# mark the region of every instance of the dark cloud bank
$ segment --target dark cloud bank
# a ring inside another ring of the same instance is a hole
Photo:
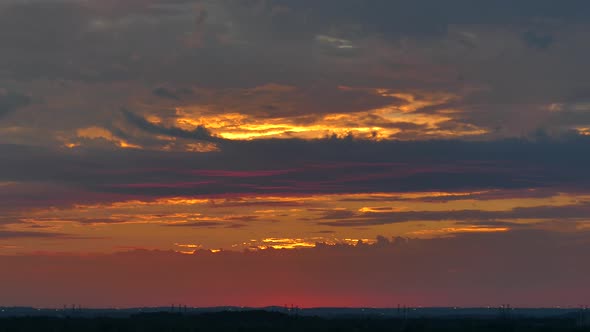
[[[565,140],[543,140],[534,142],[526,140],[508,140],[485,142],[443,141],[403,142],[375,142],[350,139],[330,139],[310,141],[295,140],[221,141],[220,151],[205,153],[102,149],[49,149],[37,147],[12,145],[0,145],[4,161],[0,166],[0,180],[28,183],[42,182],[78,188],[93,192],[148,196],[186,195],[336,193],[430,191],[451,191],[485,189],[557,188],[565,190],[584,191],[588,184],[587,170],[590,165],[590,143],[588,138],[576,137]],[[179,134],[208,137],[205,130]]]

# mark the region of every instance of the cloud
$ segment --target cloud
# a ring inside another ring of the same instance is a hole
[[[538,220],[542,219],[566,221],[574,221],[579,220],[586,221],[590,221],[590,203],[582,203],[576,205],[554,206],[518,207],[503,211],[471,210],[417,211],[404,211],[400,212],[378,211],[372,211],[357,213],[350,211],[343,211],[327,212],[318,218],[324,221],[317,223],[324,226],[348,227],[355,226],[377,225],[399,223],[414,221],[483,221],[487,223],[500,220],[506,221],[527,219]]]
[[[170,224],[166,226],[171,227],[193,227],[197,228],[206,227],[216,227],[221,226],[225,223],[217,222],[210,222],[205,221],[201,222],[196,222],[184,223]]]
[[[589,5],[576,1],[560,4],[526,0],[516,5],[504,0],[477,7],[465,0],[438,2],[377,1],[368,5],[360,0],[315,2],[303,1],[256,1],[243,3],[232,1],[137,1],[126,3],[92,1],[61,1],[3,2],[0,11],[0,41],[3,46],[0,62],[6,83],[24,91],[34,90],[35,98],[51,101],[15,118],[8,142],[25,141],[20,135],[37,136],[36,144],[49,144],[48,136],[67,136],[73,127],[105,126],[121,106],[145,118],[156,113],[168,113],[168,121],[206,118],[223,123],[240,139],[251,138],[254,131],[280,131],[284,137],[296,137],[301,127],[314,125],[343,134],[363,128],[365,137],[371,137],[376,126],[383,129],[382,139],[432,139],[459,132],[466,137],[504,138],[525,135],[543,126],[558,130],[569,130],[589,124],[572,121],[547,111],[550,104],[577,102],[586,93],[584,64],[590,50],[583,45],[589,23],[585,15]],[[406,101],[373,93],[377,89],[416,95],[431,93],[455,95],[455,100],[422,107],[411,115],[385,111],[389,117],[373,112],[377,109],[405,107]],[[255,91],[258,86],[273,85],[292,87],[290,91]],[[159,142],[152,137],[150,144],[177,150],[185,145]],[[235,121],[221,121],[226,114],[239,114],[245,116]],[[89,87],[82,97],[76,86],[105,83]],[[198,49],[187,45],[187,40],[198,40]],[[325,134],[323,129],[308,135],[316,138]],[[427,116],[438,118],[436,125],[424,120]],[[21,25],[24,20],[36,21],[33,27]],[[165,122],[167,127],[178,127],[179,123]],[[356,113],[342,119],[331,116]],[[193,95],[183,93],[194,90],[200,92]],[[79,104],[68,103],[80,98]]]
[[[391,38],[403,36],[418,36],[422,37],[441,36],[449,26],[476,24],[501,25],[532,21],[538,19],[583,22],[588,20],[582,13],[588,12],[590,8],[584,1],[574,1],[558,5],[549,0],[536,1],[530,0],[521,1],[517,4],[504,0],[478,5],[466,0],[450,0],[443,3],[435,1],[422,1],[418,3],[398,0],[380,0],[367,4],[360,0],[350,0],[342,1],[332,0],[320,2],[290,0],[290,1],[276,0],[272,1],[253,1],[258,5],[253,7],[229,1],[224,2],[235,19],[243,21],[257,18],[256,28],[269,25],[275,28],[274,35],[278,37],[302,38],[314,31],[326,31],[329,26],[341,28],[335,31],[352,35],[366,33],[382,34]],[[281,15],[273,16],[277,8],[286,8]],[[301,28],[297,32],[297,23]]]
[[[551,35],[542,34],[534,31],[528,31],[523,35],[523,39],[528,46],[541,50],[548,48],[554,41]]]
[[[174,100],[180,100],[180,97],[177,95],[172,91],[168,89],[163,87],[160,87],[153,90],[152,93],[157,96]]]
[[[20,108],[29,105],[31,102],[31,98],[25,95],[17,93],[11,93],[0,89],[0,118],[10,113],[15,111]]]
[[[14,231],[0,230],[0,240],[13,239],[18,239],[29,238],[33,239],[38,238],[36,239],[51,238],[67,238],[68,236],[62,233],[42,232],[18,231]]]
[[[74,2],[58,1],[36,1],[22,3],[22,2],[5,5],[0,8],[1,26],[0,40],[3,46],[11,50],[18,49],[24,51],[39,51],[43,52],[49,50],[58,51],[62,48],[70,48],[78,41],[79,33],[88,18],[88,13]],[[21,20],[26,17],[30,19],[36,25],[23,25]]]
[[[211,228],[209,229],[219,228],[238,229],[248,227],[248,222],[253,222],[258,220],[260,218],[257,216],[236,216],[234,217],[228,217],[216,218],[223,220],[218,222],[216,221],[203,221],[172,223],[164,225],[167,227],[196,228]],[[236,222],[247,222],[245,223],[234,223]],[[193,220],[199,220],[197,218]]]
[[[192,256],[172,252],[140,250],[110,255],[69,255],[49,254],[0,256],[0,263],[4,268],[0,278],[1,305],[30,305],[46,307],[59,307],[65,298],[75,303],[80,302],[90,307],[107,307],[113,303],[123,307],[157,306],[167,300],[194,306],[238,305],[255,306],[278,305],[292,302],[302,307],[321,306],[359,306],[392,307],[398,302],[413,306],[494,306],[508,302],[515,306],[566,306],[572,303],[580,303],[588,297],[587,277],[589,266],[579,263],[590,259],[589,237],[587,233],[567,234],[538,231],[520,231],[500,234],[466,234],[451,238],[425,240],[381,238],[375,245],[319,245],[315,248],[294,250],[262,250],[255,252],[241,252],[197,250]]]
[[[153,125],[141,118],[136,121],[149,131],[198,139],[214,139],[220,144],[220,151],[205,153],[104,149],[50,149],[0,144],[0,152],[6,157],[0,167],[0,180],[26,183],[47,181],[68,187],[72,186],[96,193],[141,197],[180,196],[297,194],[441,191],[464,191],[498,189],[509,190],[540,188],[561,188],[574,191],[583,190],[587,183],[587,169],[590,163],[587,151],[587,138],[581,137],[563,141],[552,140],[535,142],[516,140],[485,142],[440,141],[414,142],[378,142],[349,139],[293,140],[219,141],[204,130],[193,132]],[[220,176],[219,171],[227,172],[233,176]],[[253,177],[256,172],[267,175]]]
[[[3,220],[15,222],[19,222],[16,216],[20,212],[43,207],[65,208],[70,207],[74,204],[90,205],[100,203],[108,204],[119,201],[124,201],[136,199],[138,197],[108,193],[104,193],[89,191],[76,185],[71,185],[58,181],[43,181],[39,182],[31,181],[12,183],[5,186],[0,186],[0,210],[3,211],[4,219],[0,217],[0,224]]]
[[[193,131],[189,131],[178,128],[172,127],[169,128],[160,126],[152,123],[132,112],[123,109],[122,113],[126,120],[131,124],[142,130],[153,134],[164,135],[181,138],[216,142],[220,140],[220,139],[212,135],[211,132],[202,126],[197,126]]]
[[[579,198],[588,192],[590,113],[588,83],[590,4],[585,0],[560,3],[549,0],[495,1],[483,4],[467,0],[432,1],[364,0],[225,0],[33,1],[0,0],[0,216],[0,223],[18,227],[35,218],[55,225],[59,218],[83,232],[95,227],[108,229],[112,223],[138,222],[137,229],[153,227],[150,223],[184,222],[190,228],[158,227],[158,231],[182,234],[224,230],[239,233],[239,228],[268,221],[261,229],[268,233],[307,217],[295,227],[320,229],[316,222],[364,227],[372,231],[392,222],[460,219],[457,228],[481,227],[517,229],[515,219],[526,219],[525,223],[565,219],[562,226],[583,228],[588,211],[584,202],[569,201],[562,207],[548,206],[563,193]],[[393,205],[453,206],[446,211],[389,209]],[[346,207],[359,204],[356,196],[374,194],[364,214]],[[517,203],[488,212],[497,201]],[[199,201],[188,207],[172,200]],[[339,235],[345,228],[322,226]],[[524,202],[541,201],[534,209]],[[389,227],[414,227],[418,222]]]

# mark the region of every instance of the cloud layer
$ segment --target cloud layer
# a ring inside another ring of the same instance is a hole
[[[202,305],[224,304],[277,304],[292,297],[307,305],[394,305],[397,301],[420,304],[483,304],[493,302],[544,305],[576,302],[588,293],[582,280],[590,216],[590,92],[588,88],[590,9],[588,1],[504,0],[482,3],[465,0],[426,1],[376,0],[127,0],[0,0],[0,264],[10,272],[0,274],[0,292],[10,304],[56,305],[71,301],[93,305],[158,305],[165,301]],[[285,279],[295,285],[291,291],[280,291]],[[391,243],[382,236],[412,239]],[[233,291],[232,298],[221,294],[224,287]],[[374,246],[350,246],[360,240]],[[149,250],[121,254],[131,248]],[[2,288],[18,279],[18,287]],[[249,274],[235,282],[229,278]],[[126,271],[116,276],[107,271]]]
[[[86,256],[40,256],[0,257],[4,270],[0,277],[0,289],[3,295],[1,304],[61,307],[62,303],[79,303],[85,307],[110,307],[114,303],[123,307],[157,306],[163,303],[180,303],[193,306],[237,305],[258,306],[293,304],[304,307],[321,306],[363,306],[394,307],[398,304],[417,306],[421,305],[494,306],[509,302],[514,306],[573,305],[583,302],[590,291],[584,276],[589,272],[587,266],[578,262],[588,259],[589,236],[585,233],[571,235],[540,232],[517,232],[508,236],[495,234],[431,240],[380,239],[376,244],[328,246],[321,245],[313,249],[293,250],[267,250],[249,253],[196,251],[192,256],[168,252],[137,251],[112,255]]]

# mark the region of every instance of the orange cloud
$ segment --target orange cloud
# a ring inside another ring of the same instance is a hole
[[[76,133],[78,138],[91,139],[103,139],[112,142],[116,144],[122,148],[129,148],[140,149],[141,147],[140,145],[132,144],[114,135],[108,130],[104,128],[98,127],[93,126],[93,127],[82,128],[77,130]],[[65,143],[65,147],[73,148],[78,146],[82,143],[77,142]]]
[[[462,110],[444,107],[449,103],[461,100],[460,96],[448,93],[434,92],[397,91],[381,88],[360,88],[341,86],[329,89],[322,95],[323,88],[317,91],[301,89],[291,86],[272,83],[248,89],[230,89],[222,92],[203,89],[193,89],[193,94],[198,94],[199,98],[193,101],[187,100],[177,101],[174,114],[162,113],[158,108],[148,112],[146,119],[153,124],[169,127],[176,127],[189,131],[199,127],[207,128],[215,136],[231,140],[245,140],[279,138],[317,139],[334,135],[341,136],[353,135],[358,138],[379,140],[402,139],[425,139],[466,137],[484,135],[489,130],[461,121],[457,116]],[[434,112],[425,113],[420,111],[428,107],[441,107]],[[147,103],[141,106],[147,110],[154,107]],[[316,99],[336,100],[332,102],[315,100]]]

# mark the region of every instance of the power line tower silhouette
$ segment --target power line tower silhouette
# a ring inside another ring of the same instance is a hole
[[[512,309],[510,305],[511,304],[503,304],[498,308],[499,318],[503,320],[507,320],[510,319],[512,313]]]
[[[590,327],[590,313],[589,306],[587,305],[582,305],[578,314],[578,316],[576,320],[576,325],[579,327]]]

